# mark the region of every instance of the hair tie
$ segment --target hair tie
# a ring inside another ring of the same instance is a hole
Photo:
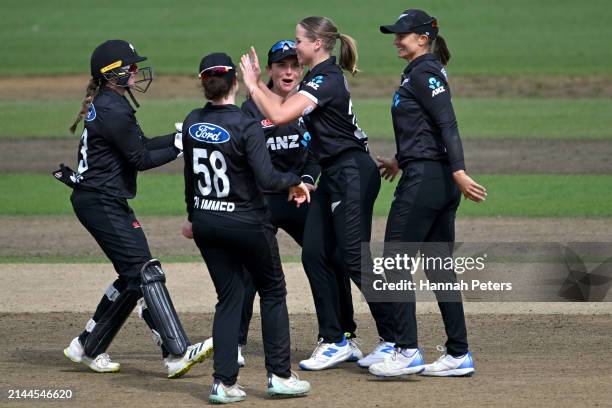
[[[340,39],[339,38],[341,37],[341,33],[339,32],[336,33],[336,38]]]

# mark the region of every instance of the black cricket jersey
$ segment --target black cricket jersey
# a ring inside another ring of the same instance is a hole
[[[183,122],[183,141],[185,165],[185,197],[189,221],[195,210],[216,212],[220,215],[229,215],[236,212],[246,213],[256,210],[264,210],[266,206],[261,189],[276,191],[285,190],[300,183],[300,179],[296,174],[276,171],[270,159],[260,122],[251,118],[235,105],[214,105],[207,103],[205,107],[193,110]]]
[[[451,100],[451,93],[448,82],[446,70],[436,57],[432,54],[425,54],[410,62],[403,73],[399,89],[394,94],[391,110],[397,150],[396,158],[401,169],[411,161],[424,159],[450,162],[452,171],[465,169],[463,150],[456,119]]]
[[[331,57],[320,63],[307,73],[301,82],[298,89],[299,93],[307,97],[317,104],[316,108],[311,112],[303,116],[305,125],[312,137],[311,147],[322,166],[326,166],[342,153],[349,150],[359,150],[367,153],[367,135],[359,127],[353,111],[352,103],[347,81],[341,69],[336,63],[335,57]]]
[[[306,129],[301,118],[298,120],[278,126],[273,123],[262,114],[252,100],[248,99],[242,104],[241,108],[246,114],[260,123],[265,138],[266,148],[267,146],[273,164],[276,169],[282,172],[290,172],[300,176],[303,181],[307,183],[314,184],[318,177],[320,170],[316,159],[309,146],[311,139],[310,133]],[[275,193],[278,191],[264,191],[264,193]]]
[[[125,97],[107,87],[103,87],[90,105],[79,145],[78,157],[77,184],[74,188],[98,192],[117,197],[129,199],[136,195],[137,172],[160,166],[176,159],[179,152],[174,146],[174,133],[150,139],[145,137],[135,117],[135,111]]]

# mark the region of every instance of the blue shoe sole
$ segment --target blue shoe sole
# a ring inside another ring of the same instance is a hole
[[[465,374],[439,375],[438,376],[432,375],[423,375],[422,372],[418,374],[424,377],[437,378],[456,378],[467,377],[471,377],[475,375],[475,371],[473,371]]]

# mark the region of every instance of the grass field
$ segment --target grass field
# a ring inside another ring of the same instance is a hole
[[[280,37],[293,37],[296,22],[308,15],[325,15],[335,20],[341,31],[354,36],[360,44],[360,62],[364,73],[396,74],[401,65],[396,59],[391,37],[379,34],[378,25],[392,23],[406,7],[423,8],[438,17],[442,34],[446,37],[453,54],[452,69],[455,74],[587,75],[608,74],[612,61],[612,50],[603,39],[612,37],[612,3],[605,0],[591,0],[586,2],[545,0],[504,0],[495,2],[480,0],[465,2],[450,0],[416,1],[408,3],[397,0],[378,2],[375,6],[368,0],[285,2],[279,0],[203,2],[196,0],[187,0],[176,3],[158,0],[117,1],[113,0],[97,3],[68,0],[45,2],[33,0],[3,0],[3,23],[0,29],[0,49],[4,57],[0,70],[0,75],[86,73],[88,68],[90,53],[97,44],[109,38],[124,38],[134,43],[142,54],[148,56],[152,65],[161,73],[192,73],[202,54],[223,49],[236,58],[251,45],[257,46],[261,53]]]
[[[505,175],[479,176],[477,180],[487,187],[490,196],[484,204],[477,204],[464,200],[458,212],[458,216],[509,216],[532,217],[612,217],[612,176]],[[5,174],[0,179],[0,191],[6,192],[0,199],[0,215],[51,215],[72,214],[69,198],[70,190],[52,179],[51,175]],[[148,175],[144,174],[139,177],[139,192],[137,197],[132,203],[136,212],[142,215],[185,215],[182,175]],[[387,216],[393,195],[394,184],[384,182],[375,207],[375,216]]]
[[[519,98],[515,99],[471,98],[455,98],[454,104],[462,136],[466,138],[530,138],[583,140],[587,139],[612,140],[612,99],[584,99],[572,100]],[[79,100],[47,102],[42,101],[0,102],[0,138],[15,138],[30,137],[45,138],[68,137],[67,129],[79,107]],[[203,105],[203,99],[186,99],[164,100],[143,98],[138,117],[146,134],[155,135],[173,131],[173,122],[180,121],[194,108]],[[354,103],[360,126],[373,138],[394,139],[390,113],[390,102],[386,97],[385,98],[356,99]]]

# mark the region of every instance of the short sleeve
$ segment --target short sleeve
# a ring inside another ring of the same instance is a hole
[[[305,96],[315,103],[316,103],[318,107],[323,107],[333,99],[338,85],[332,76],[322,73],[303,83],[298,93],[299,93]]]

